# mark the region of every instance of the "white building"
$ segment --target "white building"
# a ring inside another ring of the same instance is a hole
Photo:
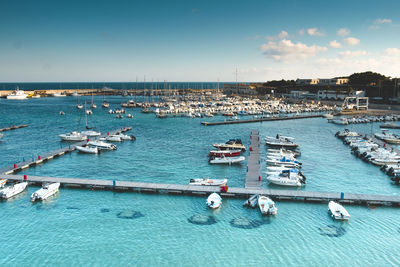
[[[365,95],[365,91],[354,91],[350,93],[348,93],[340,91],[338,92],[334,90],[319,90],[317,94],[317,98],[321,100],[343,100],[347,97],[351,96],[356,97],[364,97]]]
[[[335,78],[331,79],[325,78],[316,78],[312,79],[297,79],[296,81],[296,85],[319,85],[323,86],[330,85],[344,85],[348,83],[349,79],[347,78]]]

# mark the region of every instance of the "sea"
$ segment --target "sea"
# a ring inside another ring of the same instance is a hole
[[[32,204],[28,198],[38,187],[30,186],[27,191],[12,199],[0,202],[0,266],[79,266],[83,265],[98,266],[314,266],[399,266],[400,222],[400,209],[391,207],[346,205],[352,218],[347,222],[334,221],[329,215],[327,203],[312,203],[277,201],[278,215],[264,218],[257,209],[242,208],[243,199],[224,199],[219,210],[208,210],[204,196],[180,196],[161,194],[124,193],[96,190],[62,188],[56,196],[45,202]],[[329,123],[323,118],[318,118],[203,127],[199,122],[225,120],[221,115],[210,118],[175,118],[159,119],[152,113],[145,114],[139,109],[125,109],[135,117],[118,119],[101,107],[103,96],[95,96],[94,101],[98,107],[87,119],[87,125],[105,132],[128,126],[133,127],[129,134],[136,135],[136,141],[127,141],[117,144],[117,150],[94,155],[73,152],[21,172],[21,174],[46,176],[185,184],[192,178],[210,177],[219,179],[228,178],[228,187],[244,187],[247,163],[229,166],[209,165],[207,156],[214,143],[224,142],[232,138],[239,138],[248,147],[252,129],[259,130],[261,137],[280,135],[292,136],[300,145],[303,174],[308,178],[305,187],[290,190],[399,195],[400,189],[378,168],[362,161],[350,153],[350,148],[333,135],[345,128],[367,134],[378,132],[380,123],[341,126]],[[5,132],[0,143],[0,169],[67,145],[57,135],[85,128],[84,111],[76,109],[77,102],[91,102],[92,97],[72,97],[17,100],[0,99],[0,128],[23,124],[29,125],[25,128]],[[261,143],[262,188],[280,189],[267,183],[265,177],[266,147]],[[106,96],[113,110],[131,98],[119,96]],[[136,101],[145,100],[135,96]],[[58,114],[64,110],[64,117]]]

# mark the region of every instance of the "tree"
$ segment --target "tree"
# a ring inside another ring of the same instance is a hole
[[[377,86],[381,81],[385,81],[390,80],[390,77],[387,77],[381,74],[369,71],[367,72],[359,73],[355,73],[349,76],[349,84],[352,86]]]

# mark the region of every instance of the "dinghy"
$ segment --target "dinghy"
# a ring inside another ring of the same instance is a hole
[[[21,182],[5,188],[1,190],[0,191],[0,198],[7,199],[12,197],[24,191],[28,184],[27,182]]]
[[[195,178],[197,179],[190,179],[190,180],[189,184],[192,185],[211,186],[224,186],[226,185],[228,180],[226,179],[217,179],[203,178],[205,179],[199,178]]]
[[[79,152],[93,154],[97,154],[99,153],[99,149],[98,147],[84,146],[76,146],[76,148]]]
[[[269,198],[265,196],[260,196],[258,199],[258,204],[262,215],[276,215],[278,210],[276,206],[275,205],[274,201],[273,201]]]
[[[251,208],[255,208],[257,206],[258,202],[259,195],[257,194],[252,196],[242,204],[244,205],[242,206],[246,206]]]
[[[216,209],[220,207],[222,202],[222,198],[216,193],[213,193],[208,197],[206,202],[208,207],[212,209]]]
[[[33,193],[30,198],[32,202],[45,200],[59,191],[60,183],[56,182],[58,183],[44,184],[43,183],[42,188]]]
[[[328,205],[329,209],[330,212],[332,217],[337,220],[348,220],[350,217],[350,215],[344,207],[338,203],[334,202],[335,201],[330,201]]]

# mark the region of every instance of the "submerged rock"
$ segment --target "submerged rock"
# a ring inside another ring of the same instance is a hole
[[[317,228],[320,230],[320,234],[323,235],[331,237],[338,237],[343,236],[346,232],[346,231],[343,227],[339,226],[332,225],[328,225],[326,226]]]
[[[253,220],[246,218],[235,218],[230,221],[230,225],[237,228],[246,229],[252,229],[260,227],[262,225],[268,223],[260,220]]]
[[[102,208],[100,211],[103,213],[110,212],[110,209],[106,208]]]
[[[123,211],[118,213],[117,216],[118,218],[125,219],[137,219],[145,216],[141,213],[141,212],[129,210],[125,211]]]
[[[191,224],[204,225],[211,225],[217,223],[217,221],[214,216],[207,215],[201,214],[196,214],[188,218],[188,222],[193,223]]]

